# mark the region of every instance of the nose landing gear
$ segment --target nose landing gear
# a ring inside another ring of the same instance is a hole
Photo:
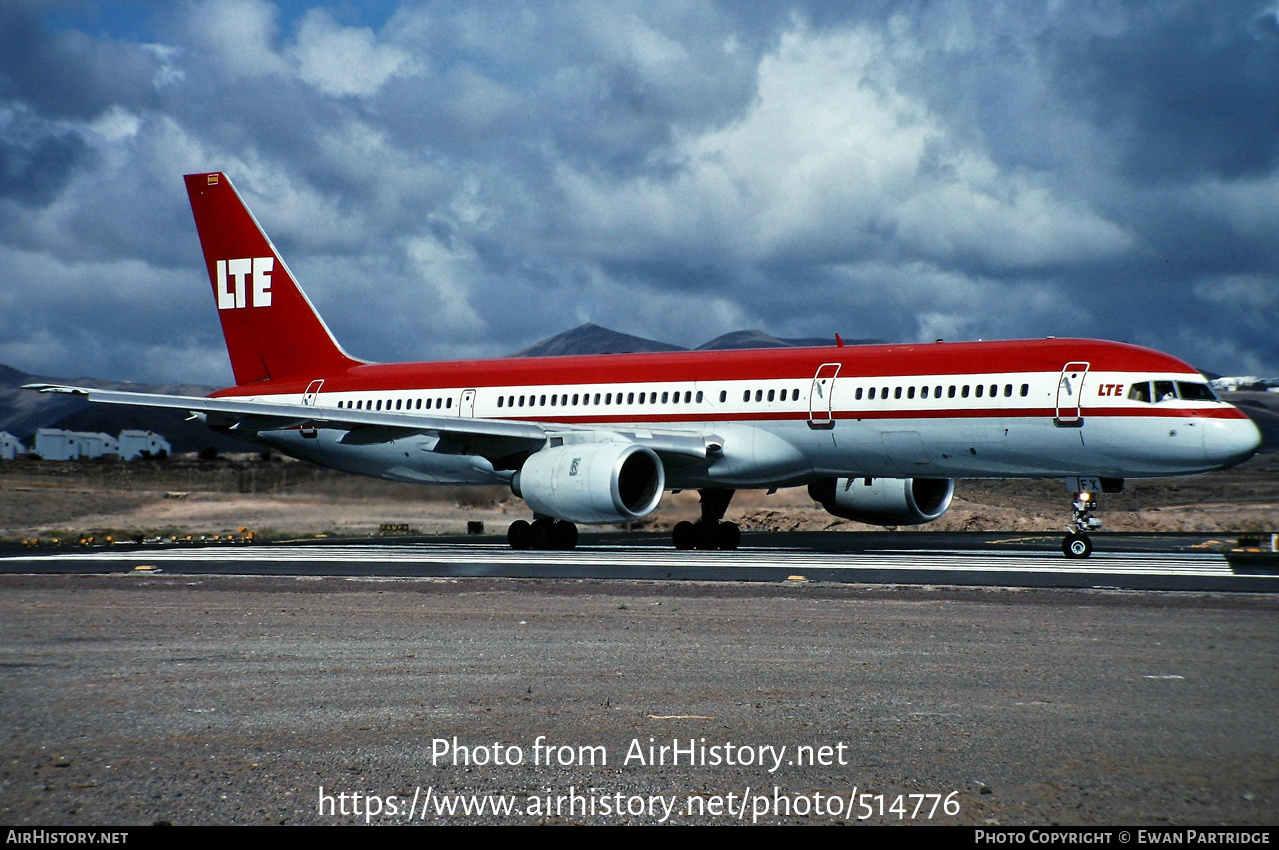
[[[1072,516],[1068,532],[1062,540],[1062,551],[1067,558],[1078,559],[1088,558],[1093,550],[1093,544],[1088,532],[1100,530],[1102,524],[1101,520],[1093,515],[1098,506],[1100,493],[1120,493],[1123,488],[1123,479],[1089,478],[1066,478],[1066,485],[1076,494],[1072,503]]]
[[[1062,546],[1064,555],[1068,558],[1080,559],[1089,557],[1093,548],[1092,542],[1087,532],[1101,528],[1101,520],[1091,515],[1097,506],[1096,493],[1082,491],[1077,493],[1072,504],[1072,518],[1069,531],[1063,539]]]

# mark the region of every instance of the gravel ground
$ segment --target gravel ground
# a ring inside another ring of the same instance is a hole
[[[546,581],[125,577],[0,576],[0,822],[12,824],[243,824],[365,822],[363,795],[470,794],[514,796],[519,814],[427,817],[426,822],[657,822],[664,812],[657,798],[675,799],[674,823],[736,820],[736,814],[688,814],[688,796],[734,804],[748,790],[773,805],[774,786],[808,816],[766,814],[761,820],[830,823],[856,819],[811,811],[850,794],[949,796],[959,812],[931,822],[971,824],[1272,824],[1279,820],[1279,736],[1272,714],[1279,685],[1279,599],[1251,595]],[[644,748],[691,740],[768,760],[782,746],[782,766],[624,763],[633,740]],[[524,765],[432,763],[433,740],[453,738],[490,762],[494,743],[521,749]],[[604,746],[608,764],[533,765],[538,735],[582,762],[588,746]],[[595,795],[596,812],[528,812],[532,798],[570,794]],[[791,764],[799,746],[829,747],[829,766]],[[656,806],[656,814],[604,814],[601,799],[628,808]],[[338,814],[319,813],[321,785]],[[405,822],[384,812],[374,823]]]

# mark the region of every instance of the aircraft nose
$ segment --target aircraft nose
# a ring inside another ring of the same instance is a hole
[[[1219,468],[1225,468],[1241,463],[1251,457],[1261,447],[1262,437],[1260,430],[1254,422],[1246,417],[1239,419],[1212,419],[1204,423],[1203,440],[1206,459]]]

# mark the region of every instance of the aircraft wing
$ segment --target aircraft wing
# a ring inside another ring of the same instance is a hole
[[[97,403],[184,410],[201,415],[211,427],[237,433],[311,428],[347,431],[341,442],[349,444],[376,444],[415,434],[432,434],[459,444],[475,444],[474,453],[505,455],[519,450],[536,451],[545,445],[550,434],[573,432],[608,432],[651,449],[664,459],[701,460],[719,449],[718,439],[695,432],[586,426],[549,422],[424,415],[420,413],[347,409],[285,403],[248,401],[239,399],[179,396],[107,390],[49,384],[27,384],[23,388],[40,392],[76,395]]]

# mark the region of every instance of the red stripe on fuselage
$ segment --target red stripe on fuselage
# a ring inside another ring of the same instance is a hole
[[[1094,340],[1064,339],[816,348],[605,355],[360,365],[335,374],[317,373],[298,380],[257,382],[216,391],[213,397],[227,397],[301,393],[312,380],[324,379],[323,392],[395,392],[461,388],[524,387],[759,380],[811,381],[822,363],[841,363],[840,380],[859,377],[897,379],[919,376],[969,376],[1027,372],[1058,372],[1069,362],[1088,361],[1092,371],[1199,375],[1192,367],[1166,354],[1128,344]]]

